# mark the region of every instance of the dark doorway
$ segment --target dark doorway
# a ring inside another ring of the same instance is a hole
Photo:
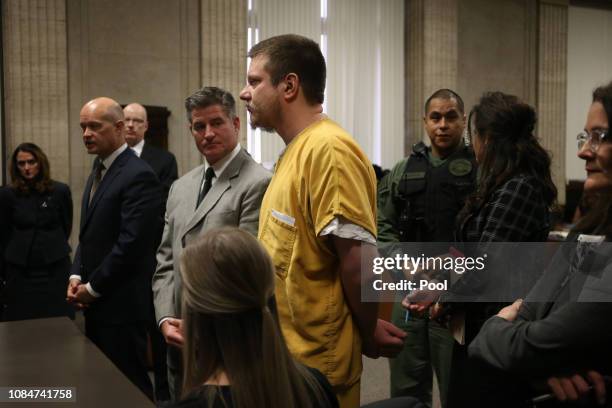
[[[143,105],[147,112],[149,126],[145,136],[146,141],[152,145],[156,146],[165,150],[168,150],[168,137],[169,133],[168,122],[168,118],[172,113],[165,107]]]

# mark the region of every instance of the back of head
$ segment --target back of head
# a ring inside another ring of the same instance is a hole
[[[263,309],[273,293],[273,268],[269,257],[259,243],[251,234],[236,228],[221,228],[209,232],[183,251],[181,271],[184,285],[183,300],[191,309],[200,313],[220,316],[244,312],[253,309]]]
[[[184,392],[190,392],[221,372],[226,374],[230,382],[234,407],[266,406],[271,407],[311,407],[311,399],[307,393],[304,372],[296,366],[287,349],[278,325],[267,306],[274,289],[274,271],[272,262],[266,251],[256,239],[247,232],[231,227],[210,230],[195,242],[186,247],[181,258],[181,273],[183,280],[183,308],[182,312],[185,343],[183,353],[185,379]]]
[[[556,200],[556,188],[552,180],[550,167],[552,159],[533,134],[537,119],[535,110],[515,96],[497,92],[490,92],[483,95],[478,104],[474,106],[470,114],[468,124],[468,132],[471,138],[479,138],[484,149],[479,167],[480,171],[479,196],[485,200],[497,187],[513,177],[524,175],[532,176],[541,181],[543,198],[548,207]]]
[[[528,140],[533,138],[533,131],[537,120],[535,110],[527,104],[519,100],[516,96],[505,94],[501,92],[491,92],[483,95],[478,104],[474,106],[470,115],[469,129],[471,134],[474,130],[481,137],[487,138],[488,142],[497,144],[514,143],[524,140]]]
[[[277,86],[286,75],[293,73],[298,76],[306,100],[310,105],[323,104],[326,78],[326,64],[318,44],[309,38],[293,34],[287,34],[269,38],[260,42],[251,48],[248,55],[251,59],[260,56],[269,57],[265,69],[270,74],[272,85]]]
[[[196,91],[185,99],[185,105],[187,117],[190,124],[192,121],[192,111],[197,108],[206,108],[215,105],[220,105],[228,118],[232,119],[236,117],[235,100],[231,93],[221,88],[211,86],[207,86]]]
[[[32,189],[42,193],[52,190],[52,184],[50,170],[50,165],[47,156],[39,146],[33,143],[25,142],[17,146],[11,156],[11,160],[9,169],[9,173],[11,178],[11,187],[20,192],[27,192]],[[29,183],[22,175],[17,162],[17,157],[20,152],[30,153],[38,164],[39,168],[37,176]]]

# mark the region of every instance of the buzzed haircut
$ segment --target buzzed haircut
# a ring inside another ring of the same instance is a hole
[[[268,56],[268,60],[264,69],[270,74],[272,85],[277,86],[288,74],[293,73],[298,76],[306,100],[310,105],[323,104],[326,79],[326,67],[325,60],[317,43],[309,38],[293,34],[288,34],[269,38],[260,42],[251,48],[247,57],[254,58],[260,55]]]
[[[200,89],[185,99],[185,105],[187,117],[190,124],[192,121],[192,111],[197,108],[206,108],[215,105],[220,105],[222,109],[228,118],[232,119],[236,117],[235,100],[231,93],[220,88],[209,86]]]
[[[425,115],[427,115],[430,103],[433,99],[454,100],[460,113],[464,114],[464,103],[461,97],[454,91],[450,89],[443,88],[436,91],[429,97],[425,103],[424,109],[425,111]]]
[[[129,107],[132,106],[138,107],[138,108],[143,110],[144,114],[144,120],[147,121],[148,119],[148,114],[146,109],[142,104],[135,102],[133,102],[128,104],[123,108],[124,110]],[[125,116],[125,111],[124,114]]]

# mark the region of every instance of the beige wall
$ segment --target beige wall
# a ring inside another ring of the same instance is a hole
[[[537,3],[530,0],[445,0],[441,1],[407,0],[406,55],[408,117],[407,122],[407,132],[411,135],[406,146],[407,152],[412,144],[425,136],[422,129],[423,103],[430,94],[437,89],[448,87],[457,91],[463,98],[468,112],[485,91],[498,90],[517,95],[534,105],[536,101],[537,35]]]
[[[43,2],[32,0],[2,0],[4,73],[5,91],[6,148],[5,157],[9,156],[21,142],[34,142],[46,152],[51,165],[52,178],[69,183],[71,157],[67,148],[68,140],[68,92],[66,34],[66,13],[64,0],[51,0]]]
[[[529,0],[512,1],[506,0],[460,0],[458,4],[458,78],[457,91],[461,94],[468,109],[476,103],[483,92],[497,90],[516,95],[535,105],[536,35],[537,21],[536,2]]]
[[[178,0],[156,1],[153,8],[150,0],[68,0],[68,27],[70,94],[70,132],[72,141],[79,140],[78,113],[83,103],[97,96],[108,96],[123,104],[136,101],[148,105],[166,106],[171,112],[168,122],[169,128],[169,150],[176,153],[181,173],[192,167],[199,157],[193,154],[193,143],[186,127],[183,103],[185,97],[199,87],[200,81],[199,60],[200,56],[199,33],[199,6],[197,0]],[[76,143],[75,149],[83,149]]]
[[[93,159],[85,154],[78,126],[78,112],[83,102],[100,95],[110,96],[122,103],[137,101],[145,104],[166,106],[171,110],[169,148],[178,158],[181,174],[201,161],[185,125],[183,99],[199,86],[219,83],[236,93],[240,89],[245,68],[246,20],[246,0],[51,0],[43,2],[32,0],[3,0],[6,116],[6,158],[18,142],[28,139],[40,144],[49,154],[56,178],[70,183],[77,203]],[[583,166],[575,157],[574,135],[582,127],[591,89],[612,78],[612,12],[571,7],[564,28],[564,0],[439,0],[406,0],[406,149],[422,136],[422,104],[427,95],[437,87],[455,87],[470,108],[485,90],[497,89],[516,94],[536,105],[548,123],[562,122],[561,113],[567,111],[566,131],[558,137],[546,135],[546,143],[562,145],[567,166],[560,159],[555,166],[569,179],[584,178]],[[562,80],[563,47],[545,56],[542,47],[558,47],[566,28],[568,34],[567,89]],[[557,106],[566,93],[568,97],[564,110]],[[548,62],[548,72],[541,69]],[[549,60],[557,55],[559,61]]]

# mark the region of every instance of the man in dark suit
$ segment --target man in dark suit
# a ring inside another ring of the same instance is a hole
[[[178,177],[177,163],[175,157],[172,153],[158,148],[146,142],[144,138],[148,127],[147,113],[145,108],[141,105],[137,103],[130,103],[124,109],[126,129],[125,139],[127,143],[135,152],[138,156],[150,165],[158,177],[164,188],[164,203],[171,185]]]
[[[94,169],[87,182],[82,201],[80,235],[67,292],[68,301],[85,309],[85,333],[128,378],[152,399],[152,386],[147,374],[145,362],[146,342],[146,325],[151,299],[147,281],[154,266],[154,241],[161,204],[161,186],[151,168],[130,150],[124,140],[125,126],[123,112],[118,104],[110,98],[97,98],[85,104],[80,113],[80,124],[87,153],[97,156],[94,165]]]
[[[182,282],[179,268],[182,249],[201,235],[215,227],[234,226],[244,229],[255,235],[257,231],[261,201],[271,177],[270,173],[254,161],[238,142],[240,122],[235,110],[235,100],[229,92],[215,87],[204,87],[187,98],[185,102],[191,132],[197,148],[207,161],[208,167],[203,164],[195,168],[179,179],[172,186],[167,203],[165,224],[162,241],[157,254],[157,267],[153,280],[154,303],[157,320],[168,346],[168,379],[172,395],[175,399],[181,385],[180,352],[183,342],[181,327],[181,296]]]
[[[155,242],[155,250],[159,246],[164,224],[163,220],[165,205],[170,187],[178,177],[177,162],[173,154],[146,143],[144,137],[148,128],[147,113],[145,108],[139,103],[129,103],[123,110],[125,118],[126,128],[125,140],[138,156],[150,165],[162,184],[164,189],[163,201],[164,205],[160,214],[158,238]],[[155,395],[157,401],[164,401],[170,399],[167,376],[166,353],[166,343],[157,326],[154,315],[153,305],[151,302],[151,316],[148,331],[151,342],[155,384]],[[152,278],[154,269],[149,272]]]

